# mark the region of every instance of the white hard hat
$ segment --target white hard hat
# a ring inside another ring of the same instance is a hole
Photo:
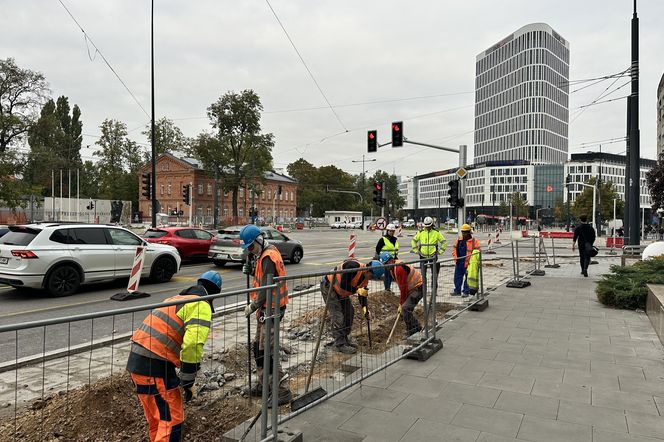
[[[433,219],[430,217],[428,216],[424,218],[424,226],[428,227],[433,225]]]
[[[386,230],[390,231],[391,230],[395,230],[396,228],[394,224],[392,223],[391,223],[387,225]]]

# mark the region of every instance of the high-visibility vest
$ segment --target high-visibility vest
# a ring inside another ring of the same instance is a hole
[[[437,230],[433,229],[429,231],[425,228],[416,234],[411,241],[412,248],[415,249],[419,246],[420,255],[427,258],[435,255],[437,249],[437,245],[440,244],[438,248],[438,253],[440,254],[444,253],[447,245],[447,242],[444,236]]]
[[[262,259],[267,256],[275,265],[276,273],[275,277],[282,277],[286,276],[285,267],[280,253],[275,246],[269,245],[258,258],[254,275],[253,283],[253,287],[258,288],[263,277],[264,272],[262,266]],[[283,309],[288,303],[288,294],[287,283],[280,284],[280,300],[279,304]],[[257,292],[254,291],[250,294],[252,301],[255,301],[257,297]],[[273,300],[276,298],[276,290],[273,288],[272,293]],[[276,303],[273,301],[272,308],[276,308]],[[266,308],[266,302],[263,302],[262,308]]]
[[[479,241],[475,238],[472,237],[466,241],[466,252],[464,262],[464,266],[467,268],[471,257],[474,250],[479,250],[480,246]],[[458,256],[458,251],[457,253],[459,243],[464,238],[460,237],[455,240],[453,247],[452,254],[455,259],[455,261]]]
[[[177,367],[180,367],[180,354],[186,327],[184,322],[177,314],[186,304],[181,304],[158,308],[151,311],[146,317],[141,325],[136,329],[131,338],[131,341],[141,346],[140,353],[144,356],[166,360],[172,363]],[[164,302],[170,302],[198,298],[200,297],[196,295],[176,295],[165,300]]]
[[[394,257],[396,257],[399,249],[398,240],[397,240],[393,243],[389,240],[387,236],[383,236],[383,246],[381,250],[381,252],[388,252],[392,253]]]
[[[337,293],[340,298],[344,298],[348,297],[357,291],[357,289],[366,287],[370,280],[366,266],[358,261],[353,259],[344,261],[333,269],[333,272],[339,270],[345,270],[344,267],[348,262],[357,262],[359,266],[356,273],[351,280],[351,285],[352,291],[345,290],[341,286],[342,277],[345,273],[336,273],[325,275],[328,283],[332,284],[332,289]]]
[[[395,262],[400,263],[399,267],[406,268],[408,269],[407,282],[407,296],[423,284],[423,279],[421,273],[411,265],[407,264],[403,264],[398,261]],[[396,270],[397,267],[392,267],[389,269],[393,279],[400,283],[397,279]]]
[[[467,275],[466,280],[469,287],[470,288],[477,290],[479,286],[479,270],[480,254],[479,250],[475,249],[472,252],[467,268]]]

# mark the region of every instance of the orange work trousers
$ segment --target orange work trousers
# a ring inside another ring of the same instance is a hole
[[[148,424],[150,442],[180,442],[182,435],[182,424],[184,420],[184,409],[182,395],[179,388],[180,378],[170,379],[140,375],[131,373],[132,380],[135,385],[138,397],[143,407]]]

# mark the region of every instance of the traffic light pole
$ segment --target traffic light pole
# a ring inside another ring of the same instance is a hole
[[[193,193],[194,195],[193,186],[193,182],[190,182],[189,185],[189,227],[193,226]]]

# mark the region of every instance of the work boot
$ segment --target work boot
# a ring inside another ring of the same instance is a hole
[[[280,386],[278,390],[278,404],[279,406],[287,404],[291,402],[292,398],[292,393],[290,389],[286,387],[282,387]],[[268,408],[271,408],[272,404],[272,394],[268,398]]]
[[[460,292],[456,292],[454,291],[449,294],[452,296],[460,296],[461,294]]]
[[[345,344],[344,345],[338,346],[335,347],[335,350],[341,353],[346,354],[354,354],[358,351],[353,347],[346,344]]]
[[[252,383],[251,388],[252,389],[245,388],[243,393],[247,394],[252,397],[261,397],[262,395],[262,384],[254,383]]]
[[[354,348],[358,348],[358,345],[357,340],[350,336],[347,336],[346,339],[346,345],[350,346]]]
[[[469,297],[469,293],[465,292],[464,292],[461,297],[464,298],[465,298]]]

